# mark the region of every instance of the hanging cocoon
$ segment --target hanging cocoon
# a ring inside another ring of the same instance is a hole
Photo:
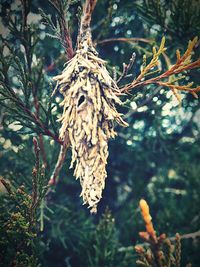
[[[57,87],[64,98],[61,104],[63,107],[63,113],[60,119],[61,125],[59,133],[62,140],[67,132],[72,150],[71,169],[74,165],[74,177],[79,178],[82,189],[81,195],[83,199],[83,203],[88,205],[92,212],[96,212],[98,203],[102,197],[102,191],[105,187],[106,169],[108,154],[108,142],[110,138],[114,138],[116,134],[114,130],[114,122],[127,127],[127,123],[123,121],[121,114],[116,111],[116,104],[122,105],[118,96],[120,92],[115,82],[110,76],[105,67],[105,61],[99,58],[97,53],[92,45],[90,32],[87,32],[80,42],[75,55],[67,64],[61,75],[55,76],[53,80],[57,81]]]

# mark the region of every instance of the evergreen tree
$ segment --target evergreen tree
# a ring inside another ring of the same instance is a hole
[[[11,0],[7,1],[1,0],[0,86],[0,171],[0,209],[0,260],[1,266],[76,266],[101,267],[150,266],[186,266],[189,262],[194,267],[199,266],[199,191],[200,187],[198,158],[200,154],[199,93],[199,71],[200,67],[199,50],[200,6],[196,0],[172,0],[168,1],[154,0],[108,0],[97,1],[61,0],[49,1]],[[88,161],[92,159],[96,169],[87,176]],[[70,105],[82,112],[72,118],[72,110]],[[75,164],[74,168],[69,169],[72,158]],[[151,216],[147,204],[141,198],[146,199],[151,209]],[[85,124],[84,119],[96,115]],[[89,84],[92,89],[81,90]],[[90,215],[90,210],[97,211],[95,215]],[[141,232],[145,223],[147,232]],[[82,206],[83,201],[91,207]],[[114,135],[114,130],[118,135],[111,140]],[[138,207],[139,200],[142,216]],[[84,137],[79,138],[81,131]],[[151,220],[152,215],[154,227]]]

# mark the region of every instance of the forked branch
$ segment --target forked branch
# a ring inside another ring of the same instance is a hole
[[[185,79],[183,73],[192,69],[200,68],[200,58],[192,62],[191,58],[194,48],[198,42],[198,38],[196,37],[191,41],[189,42],[188,47],[184,54],[181,56],[179,49],[176,52],[177,59],[175,65],[169,66],[168,70],[157,76],[148,79],[146,79],[149,75],[153,75],[161,71],[158,69],[159,59],[160,55],[164,53],[166,49],[165,44],[165,38],[163,37],[161,44],[158,50],[153,46],[153,56],[149,64],[146,64],[146,58],[144,55],[143,62],[143,66],[140,73],[136,79],[130,83],[126,85],[121,88],[121,92],[128,92],[133,89],[140,86],[145,86],[150,84],[154,84],[165,87],[171,90],[179,102],[180,98],[178,92],[179,91],[186,91],[190,93],[197,98],[197,94],[200,90],[200,86],[192,87],[193,83],[188,83],[185,85],[179,85],[178,82]],[[180,76],[174,76],[178,74]],[[167,77],[168,81],[165,80]]]

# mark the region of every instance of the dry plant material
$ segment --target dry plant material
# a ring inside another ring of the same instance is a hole
[[[128,126],[123,120],[120,113],[116,109],[116,104],[122,104],[117,95],[121,94],[116,84],[109,74],[105,67],[105,61],[99,58],[95,49],[93,48],[90,33],[86,32],[80,43],[75,55],[68,63],[62,74],[55,77],[54,78],[64,99],[61,104],[63,107],[63,114],[60,120],[62,124],[60,131],[60,137],[63,141],[66,132],[68,132],[72,151],[71,169],[75,165],[74,175],[78,179],[79,177],[82,188],[81,194],[84,204],[88,204],[92,212],[96,212],[97,204],[100,201],[105,184],[105,179],[107,175],[106,171],[106,167],[108,155],[108,140],[115,137],[116,133],[114,130],[114,121],[123,126]]]

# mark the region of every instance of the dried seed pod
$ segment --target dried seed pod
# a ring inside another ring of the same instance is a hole
[[[97,203],[100,201],[105,184],[105,179],[107,175],[106,170],[106,166],[108,155],[108,140],[116,135],[113,128],[113,122],[115,121],[123,126],[127,126],[116,109],[114,104],[121,104],[120,100],[117,96],[120,92],[116,84],[110,76],[104,65],[106,63],[102,59],[98,58],[96,50],[92,47],[91,37],[88,31],[85,36],[81,41],[74,57],[68,63],[62,73],[54,78],[64,98],[61,104],[63,107],[63,114],[60,120],[62,124],[60,131],[60,138],[63,139],[67,130],[69,133],[69,137],[72,150],[72,156],[71,167],[76,164],[74,172],[75,177],[80,179],[82,190],[81,194],[84,204],[88,204],[92,212],[96,212]]]

